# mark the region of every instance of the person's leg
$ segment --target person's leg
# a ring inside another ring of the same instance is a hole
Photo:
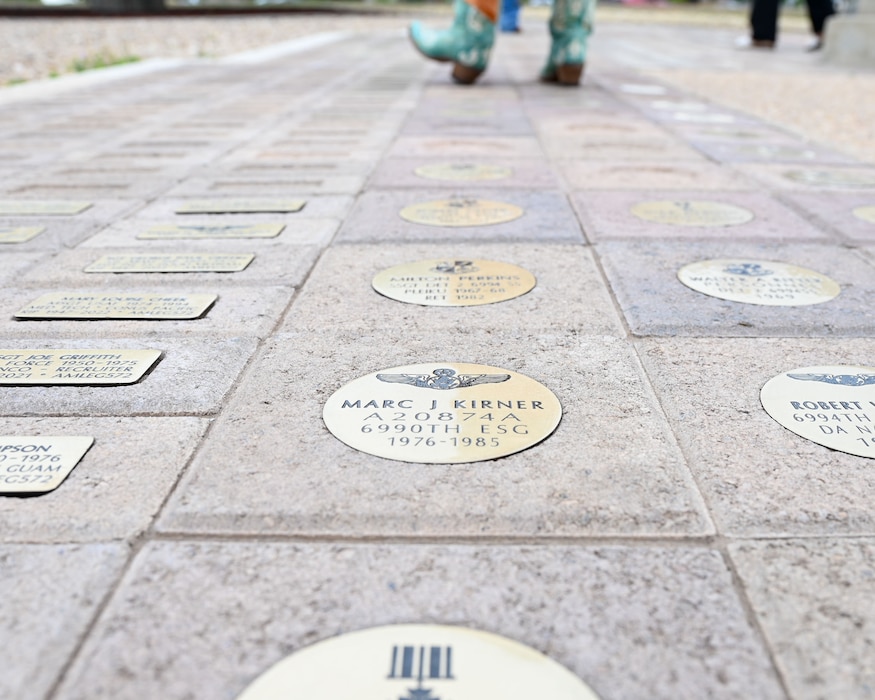
[[[588,38],[592,31],[596,0],[555,0],[549,24],[552,40],[550,53],[546,64],[541,72],[541,80],[547,82],[556,82],[566,85],[578,85],[585,63]]]
[[[454,0],[454,19],[451,27],[446,30],[434,30],[426,28],[417,21],[410,26],[410,37],[414,45],[423,55],[434,60],[452,62],[454,66],[452,76],[457,82],[465,84],[473,83],[486,68],[493,43],[500,0],[471,0],[471,4],[463,0]]]
[[[823,31],[826,19],[835,13],[835,8],[832,0],[807,0],[808,9],[813,31],[818,37],[822,36]]]
[[[500,23],[500,28],[502,32],[519,32],[519,10],[520,12],[519,0],[501,0]]]
[[[755,45],[759,42],[775,42],[777,34],[777,25],[779,0],[753,0],[751,15],[752,39]]]

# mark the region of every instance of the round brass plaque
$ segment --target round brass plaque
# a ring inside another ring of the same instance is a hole
[[[725,124],[734,123],[736,120],[734,116],[726,114],[702,112],[692,112],[676,111],[671,116],[677,121],[708,124],[711,123],[721,123]]]
[[[658,95],[663,95],[667,93],[667,88],[653,84],[624,84],[619,87],[621,91],[628,94],[653,96]]]
[[[473,181],[506,179],[512,175],[512,170],[504,166],[468,163],[445,163],[418,167],[414,171],[417,176],[427,179],[446,181]]]
[[[754,219],[754,214],[748,210],[738,206],[719,202],[707,201],[677,201],[662,200],[641,202],[631,207],[631,214],[643,220],[661,224],[688,226],[714,227],[740,225],[748,222]]]
[[[452,626],[403,624],[368,629],[325,640],[295,653],[276,664],[250,685],[238,700],[480,700],[532,700],[537,697],[555,700],[599,700],[592,690],[566,668],[539,652],[515,641],[486,632]]]
[[[705,103],[694,101],[683,101],[661,100],[651,101],[651,107],[658,110],[676,110],[680,112],[703,112],[709,109],[709,105]]]
[[[702,127],[698,132],[704,135],[718,137],[723,137],[736,139],[760,139],[764,138],[764,134],[753,131],[747,131],[739,129],[735,129],[716,127]]]
[[[523,268],[507,263],[484,260],[460,259],[448,258],[407,263],[383,270],[374,277],[372,284],[374,289],[382,295],[398,301],[428,306],[467,306],[480,305],[509,300],[527,293],[534,288],[536,281],[534,276]]]
[[[507,370],[484,365],[449,362],[433,362],[388,369],[358,378],[334,393],[324,405],[323,419],[330,432],[347,445],[372,455],[407,462],[430,463],[465,463],[494,459],[521,451],[543,440],[553,432],[561,419],[562,409],[556,396],[548,389],[529,377]]]
[[[784,172],[784,176],[788,179],[808,185],[840,187],[875,187],[875,171],[869,172],[833,170],[822,170],[807,169]]]
[[[820,445],[839,451],[875,459],[875,367],[847,366],[800,367],[772,378],[762,388],[760,395],[762,405],[769,415],[788,430]]]
[[[839,295],[841,288],[835,281],[817,272],[785,263],[732,259],[699,261],[685,266],[678,271],[678,279],[685,285],[701,293],[726,300],[750,304],[774,306],[801,306],[827,302]]]
[[[484,226],[510,222],[524,215],[524,209],[511,204],[485,200],[459,198],[421,203],[404,208],[399,214],[402,218],[413,223],[445,227]]]
[[[870,223],[875,223],[875,206],[864,206],[853,209],[853,213],[857,218]]]
[[[812,160],[818,156],[815,151],[789,146],[759,145],[748,144],[748,145],[739,146],[736,150],[740,155],[767,159]]]

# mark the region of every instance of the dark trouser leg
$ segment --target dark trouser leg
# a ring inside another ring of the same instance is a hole
[[[818,35],[822,34],[826,18],[836,13],[833,3],[833,0],[807,0],[808,9],[812,25],[813,32]]]
[[[753,0],[751,14],[752,38],[755,40],[763,40],[774,41],[777,33],[777,24],[779,0]]]

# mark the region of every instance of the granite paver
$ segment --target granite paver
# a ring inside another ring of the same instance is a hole
[[[463,237],[476,242],[513,242],[542,240],[557,243],[581,243],[583,236],[567,198],[562,192],[553,190],[491,190],[486,186],[473,189],[467,184],[459,186],[455,190],[432,188],[412,190],[372,190],[361,195],[346,219],[336,240],[342,243],[383,243],[453,241]],[[509,222],[469,227],[461,234],[459,228],[412,223],[401,218],[400,211],[411,205],[451,199],[466,199],[473,196],[479,199],[517,206],[525,210],[522,216]]]
[[[746,192],[703,190],[637,190],[633,191],[577,191],[571,199],[580,212],[587,237],[594,242],[621,238],[663,240],[708,240],[735,241],[740,239],[779,240],[815,240],[828,238],[828,231],[810,223],[773,197],[759,192]],[[635,215],[631,210],[637,203],[654,202],[711,202],[739,207],[751,213],[751,221],[742,224],[706,226],[674,225],[645,220]]]
[[[730,700],[748,696],[776,700],[785,697],[761,644],[737,600],[725,562],[715,552],[685,547],[452,546],[357,544],[202,543],[194,542],[153,542],[140,555],[57,696],[65,700],[85,700],[97,695],[125,700],[159,695],[174,700],[189,696],[195,675],[199,697],[234,697],[261,672],[291,652],[332,635],[377,625],[416,621],[468,626],[507,636],[546,653],[575,672],[602,697],[623,700],[647,697],[710,697]]]
[[[121,386],[10,386],[3,389],[4,400],[0,413],[8,417],[31,416],[115,416],[146,415],[150,416],[207,415],[219,412],[225,396],[257,346],[254,338],[224,337],[218,342],[206,343],[203,336],[193,335],[169,336],[158,328],[135,338],[94,336],[94,330],[83,330],[80,335],[51,337],[45,333],[37,338],[4,334],[8,349],[138,349],[151,349],[163,351],[165,356],[138,383]]]
[[[258,286],[271,287],[300,285],[314,263],[320,251],[318,246],[288,246],[290,255],[282,258],[270,252],[274,239],[254,238],[219,239],[143,240],[140,247],[83,246],[29,268],[26,279],[21,279],[22,287],[53,287],[57,289],[85,288],[91,286],[102,289],[111,288],[140,288],[145,286],[174,287],[187,290],[195,286],[220,293],[229,287]],[[243,270],[236,272],[123,272],[85,272],[87,268],[105,256],[116,256],[207,255],[212,254],[254,255],[252,262]]]
[[[598,250],[608,277],[631,330],[637,335],[677,335],[714,337],[763,336],[807,337],[857,336],[871,338],[875,329],[875,321],[868,312],[875,300],[875,270],[868,259],[859,252],[839,246],[735,241],[716,242],[609,241],[599,245]],[[815,271],[836,281],[843,290],[838,296],[824,303],[805,306],[765,306],[729,301],[703,294],[684,285],[677,278],[677,271],[685,265],[705,259],[736,259],[787,263]]]
[[[859,209],[865,209],[875,212],[875,192],[855,194],[857,193],[818,192],[816,196],[799,193],[785,193],[781,195],[782,199],[825,228],[835,232],[851,244],[868,244],[875,241],[875,213],[863,218],[862,213],[854,213]]]
[[[674,427],[691,469],[721,532],[736,536],[875,535],[872,495],[875,479],[868,460],[825,448],[786,430],[761,409],[759,394],[761,387],[772,377],[795,368],[829,364],[868,365],[875,345],[872,339],[735,339],[731,344],[717,338],[643,340],[640,346],[642,361],[668,418]]]
[[[0,333],[18,343],[26,343],[31,338],[39,339],[52,336],[59,339],[91,337],[110,338],[124,337],[137,338],[162,338],[168,335],[180,337],[204,336],[215,337],[223,335],[258,338],[267,336],[283,313],[294,292],[293,287],[222,287],[222,282],[215,280],[207,286],[188,284],[181,280],[175,284],[165,283],[160,290],[134,283],[125,284],[118,281],[103,285],[96,281],[91,288],[59,286],[43,288],[21,289],[11,293],[0,290],[0,305],[16,312],[25,308],[43,295],[51,293],[66,293],[73,297],[84,294],[165,295],[184,296],[192,293],[217,295],[217,299],[199,318],[191,320],[158,320],[144,319],[128,320],[6,319],[0,320]]]
[[[381,246],[352,244],[333,247],[325,253],[311,274],[284,323],[283,330],[310,329],[314,330],[359,328],[363,333],[375,328],[398,335],[424,334],[432,330],[480,329],[484,330],[513,327],[520,316],[532,319],[527,325],[530,329],[576,330],[582,334],[616,336],[623,334],[610,298],[605,294],[600,275],[589,251],[580,246],[508,244],[407,244],[387,250]],[[371,282],[377,273],[389,267],[418,261],[448,257],[467,258],[512,262],[531,272],[537,279],[536,287],[523,296],[496,304],[450,308],[397,303],[371,289]]]
[[[340,328],[328,333],[278,335],[257,362],[162,519],[161,529],[174,531],[372,535],[437,536],[621,534],[626,535],[705,533],[711,529],[699,505],[699,498],[630,348],[619,338],[583,336],[575,331],[447,329],[438,326],[429,332],[403,333]],[[382,459],[353,450],[329,435],[318,412],[301,410],[314,395],[320,404],[341,386],[363,374],[399,365],[442,360],[492,364],[525,374],[553,390],[563,407],[563,419],[553,436],[531,449],[502,459],[462,465],[415,465]]]
[[[196,418],[63,418],[48,417],[44,418],[3,418],[4,433],[19,435],[78,435],[94,437],[95,443],[58,489],[43,496],[0,499],[0,538],[7,543],[25,543],[37,541],[49,543],[93,543],[125,539],[131,541],[148,529],[206,430],[208,420]]]
[[[875,596],[875,541],[870,538],[848,539],[794,539],[783,541],[769,540],[735,544],[730,550],[757,615],[761,619],[766,637],[775,650],[776,661],[794,698],[806,700],[835,697],[866,699],[875,697],[875,673],[871,661],[873,644],[873,609],[869,603]]]
[[[8,643],[16,639],[17,645],[0,679],[0,693],[9,698],[44,697],[56,682],[69,657],[83,638],[95,613],[123,569],[128,555],[127,547],[120,544],[51,544],[0,544],[0,593],[3,597],[5,613],[0,624],[0,633]]]
[[[427,63],[408,46],[405,15],[428,14],[435,25],[449,21],[448,7],[377,5],[362,14],[296,15],[295,40],[240,56],[159,60],[0,89],[0,201],[87,200],[94,205],[77,215],[0,213],[0,233],[14,227],[46,227],[26,243],[0,243],[0,337],[5,348],[155,348],[164,356],[142,380],[130,386],[3,386],[0,424],[4,435],[92,435],[96,442],[58,490],[39,496],[0,496],[0,591],[5,601],[0,638],[7,651],[0,695],[16,700],[231,700],[258,675],[293,650],[343,632],[397,622],[456,624],[503,634],[542,651],[580,676],[604,700],[663,699],[862,700],[873,697],[871,613],[875,492],[870,461],[815,444],[777,424],[759,405],[759,388],[774,375],[805,365],[871,365],[875,343],[875,229],[863,207],[875,207],[871,131],[865,99],[875,84],[870,70],[849,74],[804,51],[803,18],[788,7],[775,52],[738,51],[732,39],[745,28],[744,12],[706,6],[601,6],[582,88],[563,89],[536,81],[549,44],[546,7],[526,7],[522,34],[499,36],[490,68],[473,87],[452,85],[447,66]],[[325,399],[348,382],[388,367],[442,361],[475,362],[522,372],[556,393],[562,420],[548,439],[501,459],[448,465],[393,461],[358,451],[332,436],[320,416]],[[373,274],[401,262],[477,257],[513,263],[533,272],[539,284],[522,297],[485,306],[445,308],[398,303],[371,289]],[[837,299],[809,307],[756,307],[707,297],[680,284],[676,270],[691,261],[729,256],[784,261],[826,273],[843,287]],[[14,312],[45,291],[82,293],[215,293],[220,298],[203,319],[188,321],[15,321]],[[85,273],[101,254],[254,253],[256,259],[240,273]],[[407,205],[450,198],[504,202],[524,208],[516,221],[477,227],[435,227],[400,218]],[[729,227],[686,227],[642,221],[629,208],[652,200],[721,202],[751,211],[752,221]],[[294,213],[176,214],[191,199],[306,199]],[[447,181],[423,179],[414,169],[442,164],[508,166],[504,180]],[[210,230],[217,238],[153,239],[138,237],[168,224]],[[274,237],[230,238],[222,234],[263,223],[284,228]],[[119,36],[138,22],[138,42],[164,23],[117,19]]]

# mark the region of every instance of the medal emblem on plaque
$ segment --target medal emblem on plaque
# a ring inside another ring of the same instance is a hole
[[[875,187],[875,170],[844,170],[836,168],[823,170],[813,169],[803,169],[788,171],[783,174],[785,178],[805,185],[844,188],[866,188]]]
[[[719,227],[740,225],[754,220],[754,214],[748,210],[738,206],[722,202],[675,200],[640,201],[630,209],[631,213],[639,219],[660,224],[684,226]]]
[[[417,176],[427,179],[447,181],[473,181],[506,179],[512,175],[512,170],[504,166],[470,163],[443,163],[418,167],[414,171]]]
[[[525,294],[535,287],[535,277],[528,271],[513,264],[486,260],[446,258],[413,262],[395,266],[382,271],[375,276],[372,282],[373,288],[382,295],[398,301],[426,306],[470,306],[488,304],[512,299]]]
[[[431,226],[452,227],[485,226],[510,222],[524,215],[523,208],[508,203],[468,198],[453,198],[413,204],[400,210],[400,217],[409,222]]]
[[[538,697],[553,700],[599,700],[591,689],[563,666],[523,644],[492,634],[460,627],[404,624],[373,628],[335,637],[298,651],[275,665],[251,684],[237,700],[343,700],[354,698],[358,700],[531,700]]]
[[[682,267],[677,274],[679,281],[688,287],[703,294],[725,300],[757,305],[774,306],[802,306],[828,302],[840,294],[841,288],[834,280],[818,272],[786,263],[750,260],[718,260],[697,261]]]

